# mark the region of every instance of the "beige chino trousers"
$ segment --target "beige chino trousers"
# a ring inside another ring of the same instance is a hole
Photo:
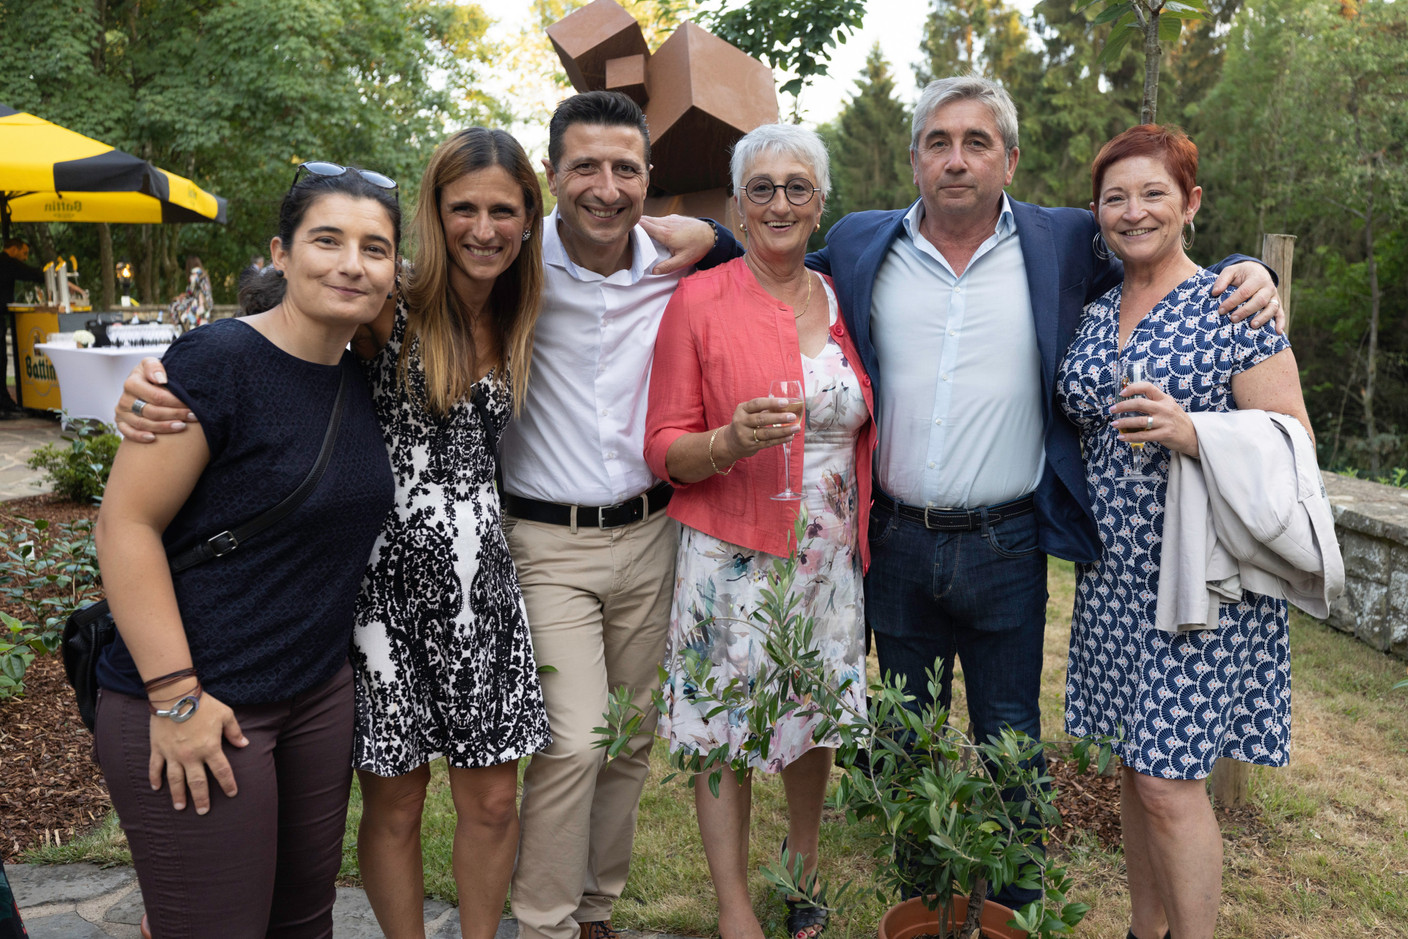
[[[658,686],[673,590],[679,526],[663,512],[642,521],[609,530],[567,527],[508,517],[505,524],[509,545],[523,589],[536,662],[556,670],[540,676],[553,744],[532,756],[524,776],[519,852],[510,896],[522,939],[578,939],[578,923],[608,920],[627,879],[640,795],[647,776],[656,715],[651,696]],[[609,692],[623,686],[632,689],[632,699],[648,716],[627,750],[607,764],[592,729],[603,725]]]

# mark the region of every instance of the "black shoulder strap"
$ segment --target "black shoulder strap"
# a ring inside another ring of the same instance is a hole
[[[327,466],[337,438],[342,416],[347,382],[347,369],[343,366],[339,387],[320,451],[312,468],[294,492],[270,509],[248,522],[231,530],[221,532],[171,558],[170,565],[174,574],[233,551],[249,538],[277,523],[289,515],[304,501],[317,485]]]

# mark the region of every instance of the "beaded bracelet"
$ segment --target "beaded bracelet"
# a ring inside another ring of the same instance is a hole
[[[714,430],[709,439],[708,444],[708,458],[715,475],[727,475],[731,473],[736,463],[729,465],[728,469],[724,470],[719,469],[713,457],[713,447],[715,439],[720,432],[725,428],[721,427]]]

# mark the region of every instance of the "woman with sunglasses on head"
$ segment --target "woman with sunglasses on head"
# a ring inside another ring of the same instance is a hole
[[[178,338],[161,361],[171,390],[200,420],[191,430],[146,447],[127,441],[119,449],[97,523],[96,538],[103,580],[119,635],[100,661],[95,750],[133,855],[153,936],[329,936],[348,797],[353,739],[353,679],[348,653],[361,568],[393,499],[393,481],[361,367],[345,349],[357,329],[377,318],[394,283],[401,214],[393,193],[356,173],[327,176],[299,174],[282,202],[272,256],[286,287],[277,305],[252,317],[219,322]],[[230,552],[173,575],[167,558],[258,517],[297,490],[307,492],[290,513]],[[307,491],[301,485],[324,459],[322,473]]]
[[[800,615],[814,617],[814,642],[838,686],[848,680],[847,701],[861,711],[865,706],[862,579],[874,433],[871,390],[827,279],[804,268],[807,240],[819,226],[829,179],[827,153],[817,134],[790,124],[759,126],[737,142],[731,159],[732,180],[749,247],[747,256],[684,279],[665,311],[656,341],[644,452],[655,474],[677,486],[668,512],[683,525],[666,653],[665,709],[658,729],[673,749],[705,754],[727,745],[732,759],[749,730],[740,715],[696,701],[688,653],[707,660],[720,688],[736,678],[751,683],[766,663],[765,636],[752,618],[776,558],[797,551]],[[752,909],[747,878],[752,769],[782,774],[790,823],[782,851],[790,870],[801,857],[806,881],[815,878],[821,812],[834,750],[812,738],[820,718],[801,709],[777,721],[766,763],[756,759],[741,782],[725,768],[716,798],[702,777],[694,781],[698,822],[719,904],[719,934],[726,939],[760,939],[763,930]],[[795,897],[786,900],[790,939],[813,939],[826,928],[827,911]],[[790,411],[769,390],[777,379],[801,382],[805,417]],[[799,544],[792,534],[800,513],[808,520]],[[780,489],[801,491],[796,501],[780,501]],[[779,445],[793,446],[790,462]]]

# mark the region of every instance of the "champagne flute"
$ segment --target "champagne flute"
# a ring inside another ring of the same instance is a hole
[[[777,409],[795,414],[799,423],[803,418],[804,406],[804,390],[800,381],[792,380],[776,380],[771,382],[769,396],[781,402]],[[800,501],[803,497],[802,493],[792,490],[790,483],[790,455],[792,443],[790,439],[782,444],[784,472],[784,490],[770,497],[775,501]]]
[[[1147,482],[1153,481],[1157,478],[1148,473],[1146,462],[1148,458],[1145,448],[1145,443],[1141,441],[1131,441],[1129,445],[1131,449],[1131,468],[1117,478],[1124,481]],[[1142,359],[1121,358],[1121,363],[1119,384],[1121,391],[1129,385],[1134,383],[1152,381],[1149,365]],[[1136,417],[1136,413],[1125,412],[1119,415],[1123,418]],[[1123,398],[1127,400],[1146,397],[1143,395],[1131,395]],[[1122,439],[1125,432],[1121,431]]]

